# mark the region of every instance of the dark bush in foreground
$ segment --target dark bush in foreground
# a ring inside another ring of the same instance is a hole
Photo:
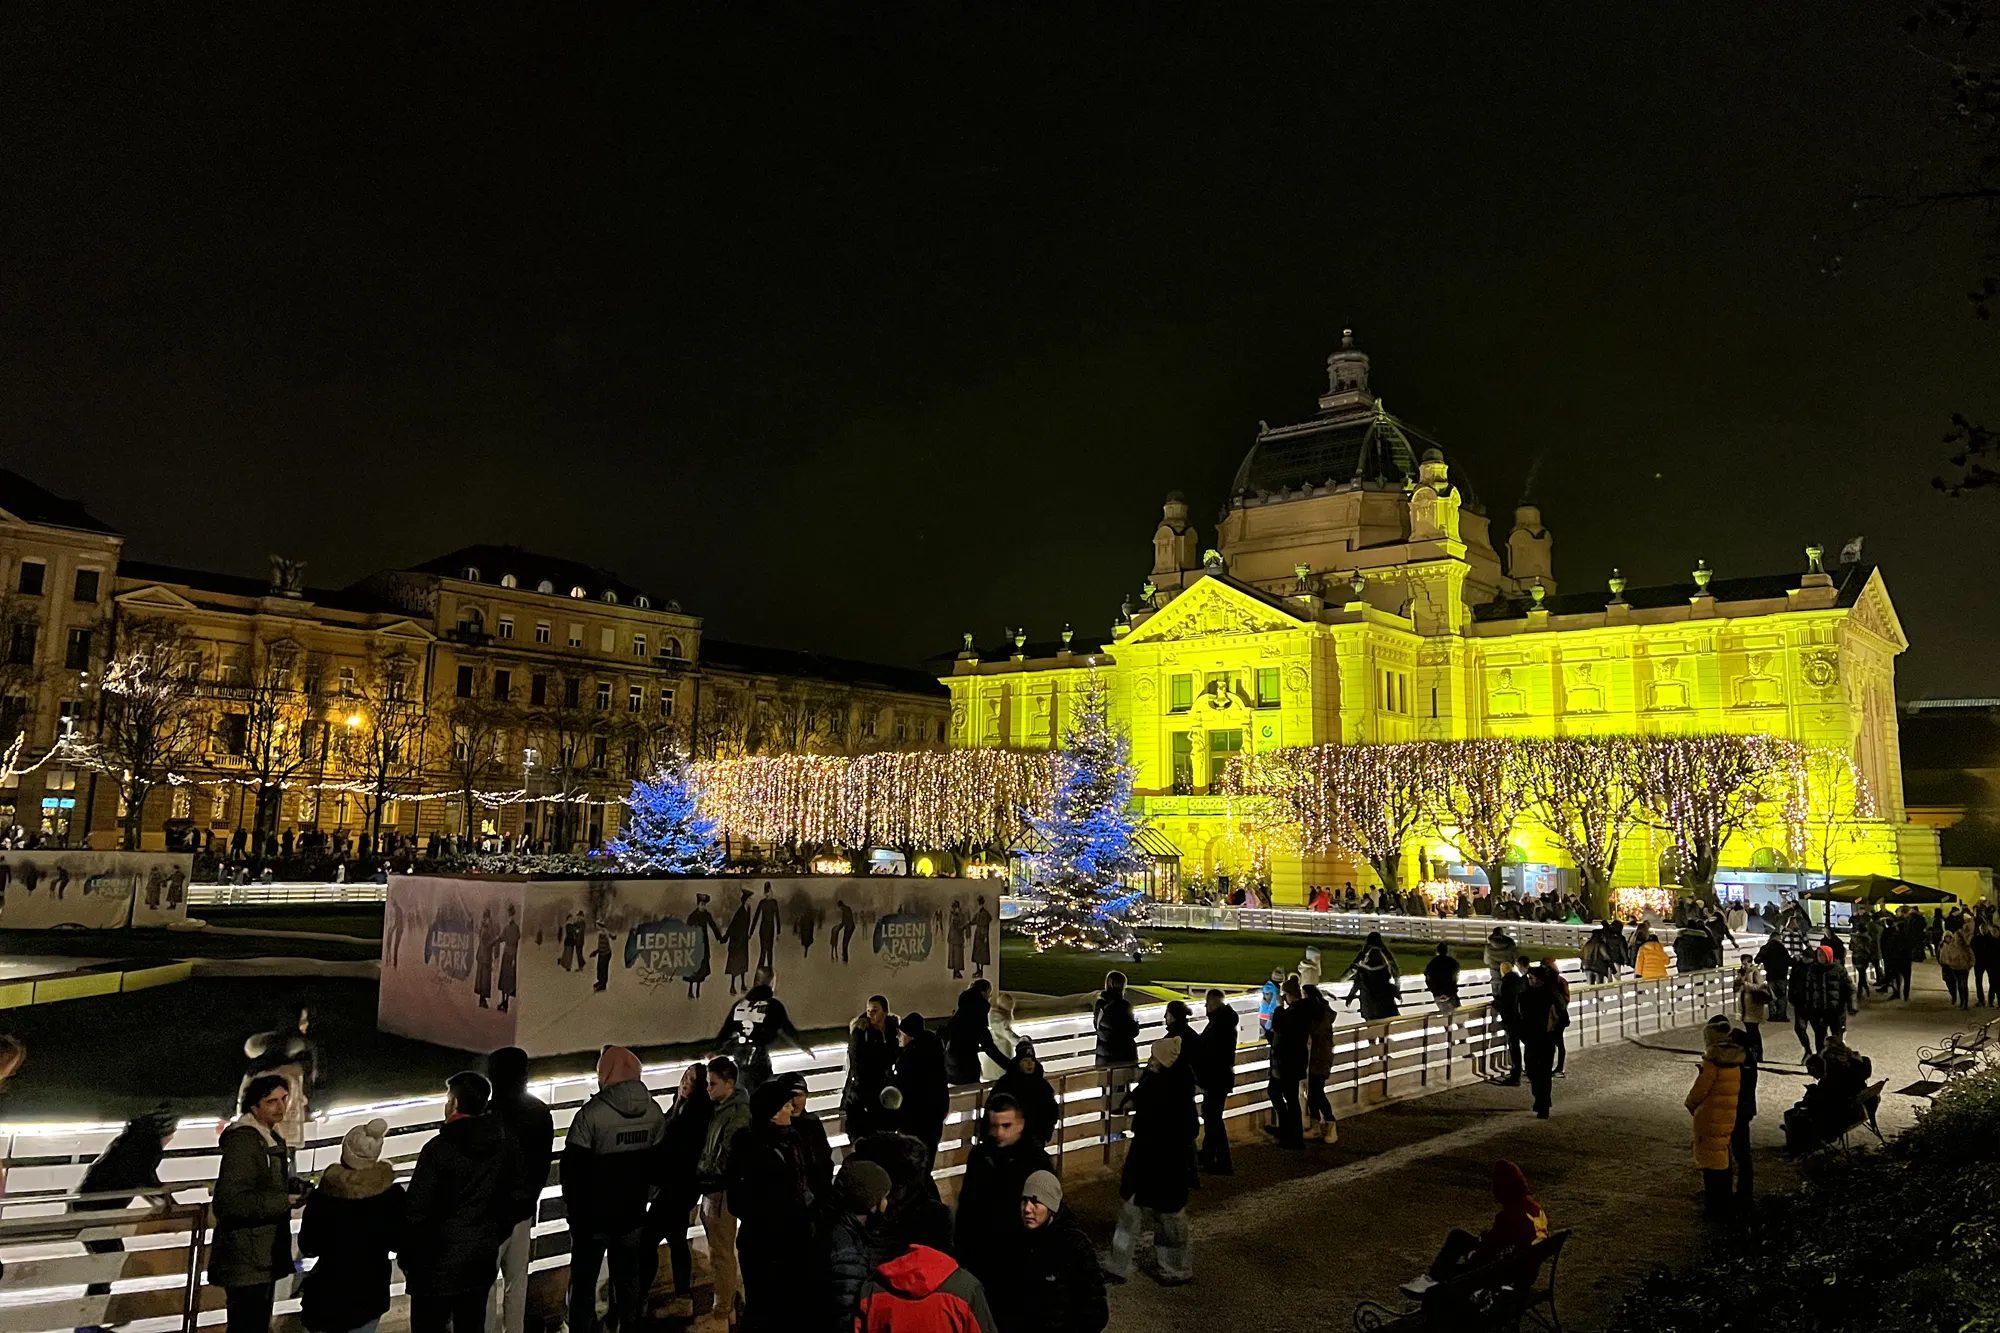
[[[1938,1096],[1916,1125],[1880,1152],[1824,1155],[1797,1191],[1763,1199],[1753,1235],[1715,1238],[1701,1261],[1688,1271],[1656,1271],[1627,1299],[1612,1324],[1612,1333],[1864,1333],[2000,1333],[2000,1070],[1962,1079]]]

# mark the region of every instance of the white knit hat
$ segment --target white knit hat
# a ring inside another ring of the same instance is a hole
[[[378,1117],[351,1129],[343,1136],[341,1147],[341,1164],[351,1169],[360,1169],[375,1165],[379,1160],[389,1126],[386,1120]]]
[[[1164,1036],[1152,1042],[1149,1054],[1149,1066],[1163,1070],[1171,1067],[1179,1060],[1181,1049],[1181,1039],[1173,1036]]]

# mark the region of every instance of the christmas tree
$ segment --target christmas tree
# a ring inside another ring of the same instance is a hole
[[[631,814],[619,836],[609,842],[605,850],[623,871],[644,873],[701,874],[718,871],[724,862],[715,820],[699,810],[698,792],[680,761],[669,760],[648,779],[634,782],[625,802]]]
[[[1029,858],[1041,899],[1022,916],[1021,925],[1039,950],[1058,946],[1136,954],[1146,949],[1133,927],[1144,915],[1144,892],[1127,886],[1126,877],[1141,864],[1134,843],[1140,820],[1130,812],[1133,777],[1129,762],[1129,740],[1109,723],[1105,685],[1093,669],[1085,679],[1061,748],[1053,758],[1054,795],[1047,815],[1023,814],[1042,847]]]

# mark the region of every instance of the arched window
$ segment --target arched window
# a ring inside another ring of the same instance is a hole
[[[601,594],[601,599],[604,603],[611,604],[616,604],[618,601],[618,597],[615,591],[608,589]]]
[[[537,585],[536,591],[545,594],[553,594],[555,589],[551,580],[543,579]]]
[[[583,599],[587,597],[587,593],[585,589],[582,585],[574,585],[570,590],[570,596],[575,599]]]
[[[635,606],[639,609],[650,609],[651,605],[650,598],[643,594],[635,597]]]
[[[662,643],[662,651],[665,656],[678,659],[683,656],[681,641],[677,638],[669,637]]]
[[[515,575],[510,573],[501,575],[500,586],[511,589],[518,587],[518,581]]]
[[[481,576],[478,567],[467,566],[462,571],[462,578],[467,581],[475,582],[479,582]]]

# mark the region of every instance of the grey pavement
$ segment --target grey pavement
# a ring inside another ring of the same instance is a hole
[[[1339,1142],[1288,1153],[1262,1142],[1237,1144],[1235,1177],[1205,1180],[1192,1206],[1196,1277],[1187,1287],[1165,1288],[1152,1281],[1143,1251],[1140,1274],[1111,1292],[1112,1330],[1234,1332],[1284,1327],[1345,1329],[1356,1303],[1367,1297],[1402,1305],[1395,1288],[1423,1269],[1452,1225],[1480,1231],[1494,1212],[1489,1186],[1492,1163],[1501,1157],[1517,1161],[1557,1227],[1574,1231],[1561,1264],[1559,1294],[1565,1329],[1603,1329],[1623,1295],[1653,1266],[1693,1260],[1701,1242],[1700,1176],[1691,1163],[1690,1118],[1682,1102],[1698,1071],[1699,1032],[1689,1028],[1571,1054],[1567,1078],[1556,1081],[1552,1119],[1538,1122],[1529,1110],[1527,1089],[1478,1084],[1391,1105],[1341,1121]],[[1923,965],[1913,1002],[1867,1002],[1849,1034],[1888,1085],[1880,1121],[1886,1134],[1911,1124],[1919,1104],[1892,1091],[1917,1079],[1916,1047],[1997,1012],[1948,1010],[1937,968]],[[1790,1028],[1765,1026],[1767,1058],[1753,1136],[1759,1191],[1785,1188],[1797,1179],[1784,1155],[1779,1117],[1806,1082]],[[1102,1244],[1117,1208],[1114,1179],[1077,1180],[1072,1197]]]

